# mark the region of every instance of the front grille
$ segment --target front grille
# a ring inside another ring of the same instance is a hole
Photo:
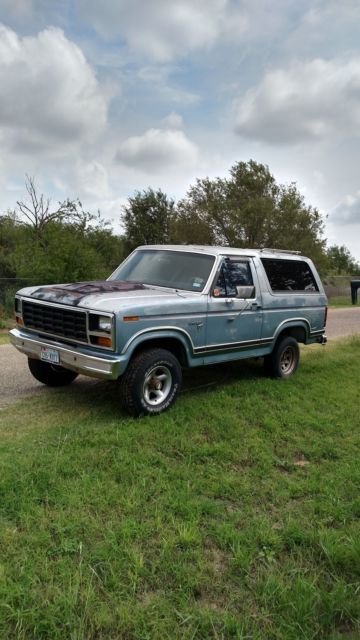
[[[86,320],[86,316],[85,312],[77,310],[72,310],[50,305],[44,305],[23,300],[23,316],[24,326],[31,329],[76,341],[87,343]]]

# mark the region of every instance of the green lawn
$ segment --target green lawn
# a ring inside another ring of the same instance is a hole
[[[359,383],[360,339],[355,339],[302,349],[302,365],[294,378],[286,381],[265,379],[259,362],[212,368],[187,375],[185,389],[174,408],[158,418],[130,419],[118,410],[116,385],[76,383],[67,389],[54,390],[0,410],[0,527],[0,637],[5,639],[90,640],[290,639],[358,639],[360,635],[360,456]]]
[[[8,335],[8,330],[15,326],[14,320],[12,319],[5,319],[0,317],[0,345],[4,344],[8,344],[10,341]]]
[[[351,297],[349,296],[337,296],[339,297],[335,297],[329,298],[328,303],[329,303],[329,307],[349,307],[353,306],[352,304]]]

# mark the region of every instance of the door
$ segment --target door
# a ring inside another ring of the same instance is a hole
[[[260,288],[254,264],[251,259],[237,256],[228,256],[223,259],[212,287],[209,293],[208,304],[207,332],[206,347],[207,354],[214,353],[225,355],[232,351],[248,350],[258,346],[260,341],[263,315]]]

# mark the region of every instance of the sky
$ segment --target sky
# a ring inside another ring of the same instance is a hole
[[[176,200],[184,196],[196,178],[226,176],[233,163],[252,159],[267,165],[279,183],[296,182],[308,205],[316,206],[325,218],[328,244],[346,245],[357,261],[360,257],[360,0],[153,0],[0,0],[0,211],[4,212],[26,197],[25,174],[34,177],[39,191],[51,197],[54,204],[68,198],[79,198],[87,210],[100,213],[112,222],[116,232],[121,229],[121,208],[136,189],[160,188]]]

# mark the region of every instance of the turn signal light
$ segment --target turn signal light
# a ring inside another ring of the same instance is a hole
[[[23,319],[22,317],[18,316],[16,316],[16,322],[18,325],[22,325],[24,324]]]
[[[96,336],[95,339],[97,344],[100,346],[111,348],[112,347],[112,343],[111,338],[106,337],[102,337]]]

